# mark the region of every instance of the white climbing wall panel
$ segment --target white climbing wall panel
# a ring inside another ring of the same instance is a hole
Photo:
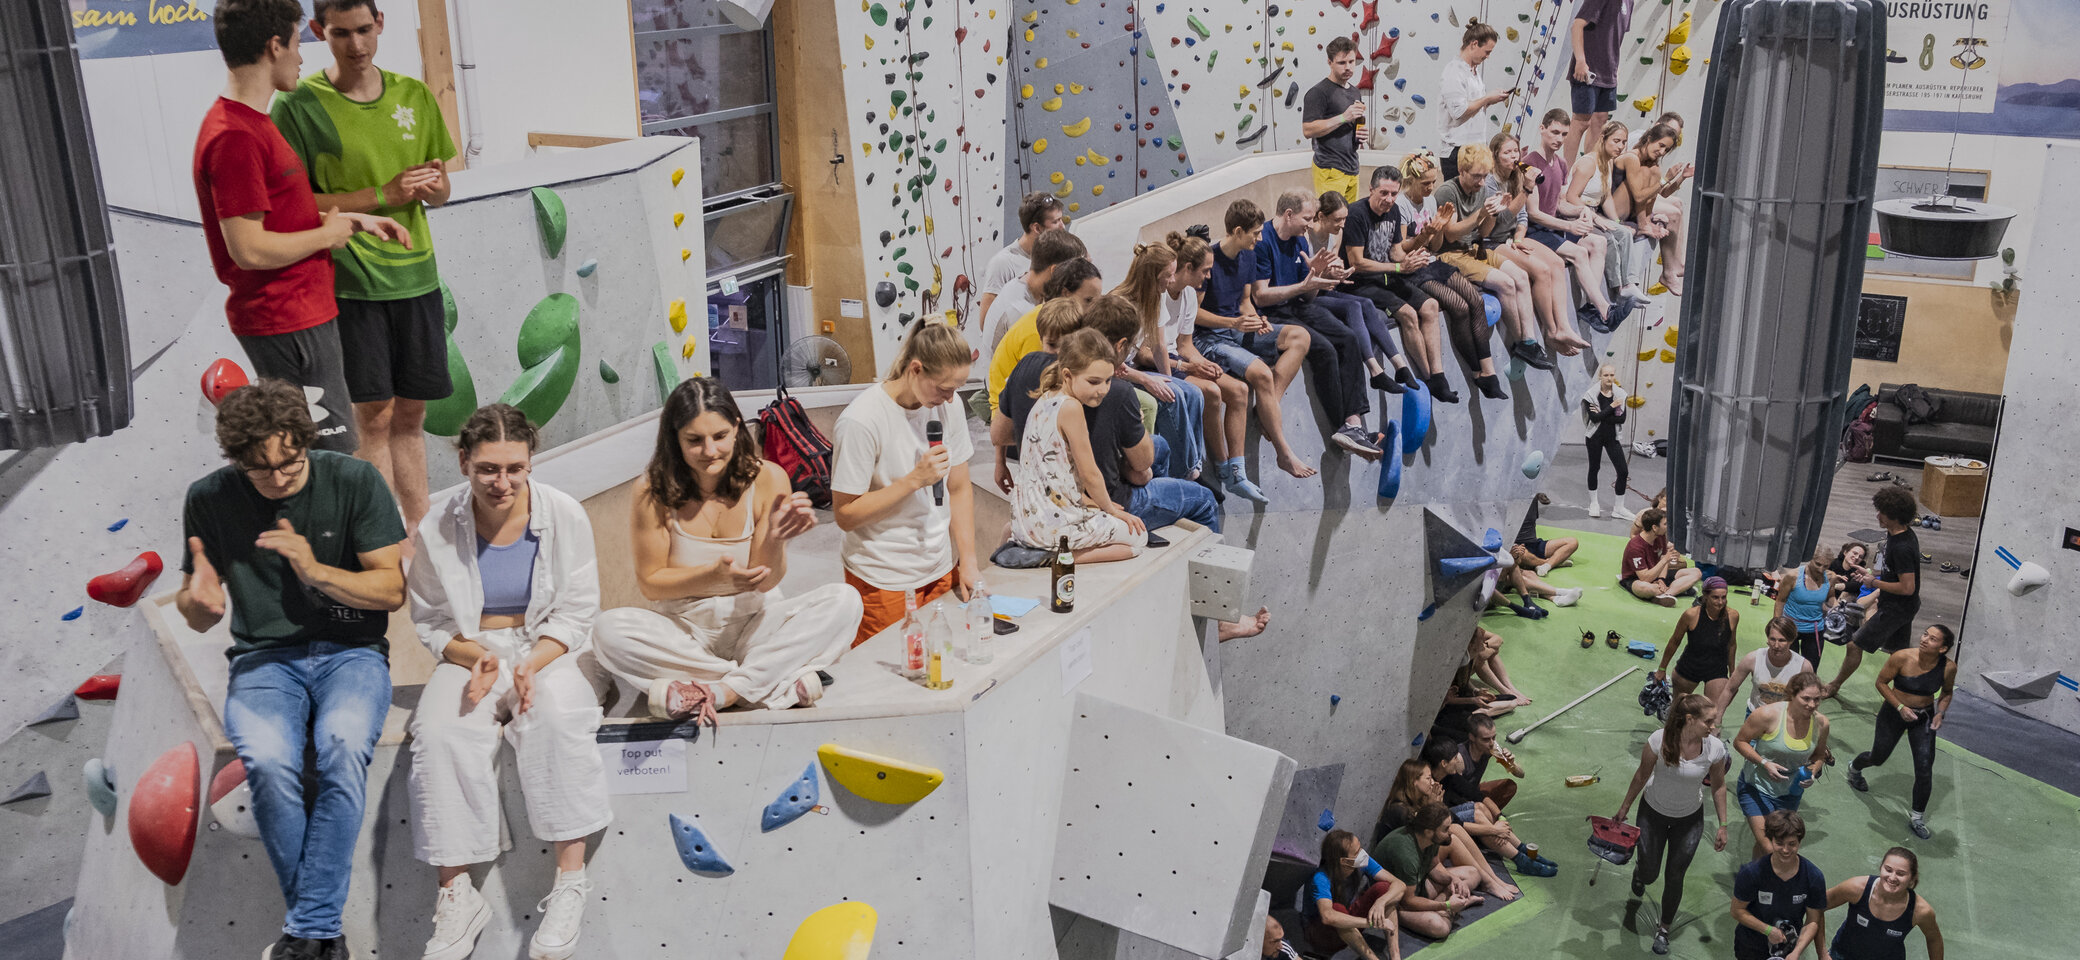
[[[1282,801],[1296,768],[1292,760],[1275,751],[1085,693],[1076,698],[1049,901],[1056,906],[1202,957],[1223,957],[1243,945],[1257,900],[1259,879],[1252,867],[1268,857]]]

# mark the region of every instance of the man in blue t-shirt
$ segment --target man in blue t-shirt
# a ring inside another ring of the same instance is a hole
[[[1252,292],[1259,275],[1259,260],[1255,252],[1258,230],[1266,218],[1253,202],[1241,198],[1230,204],[1224,219],[1226,234],[1213,247],[1213,267],[1202,289],[1191,345],[1200,355],[1220,366],[1226,374],[1243,379],[1252,389],[1262,436],[1275,450],[1278,467],[1297,478],[1312,477],[1317,471],[1294,454],[1283,434],[1281,398],[1296,377],[1313,341],[1307,329],[1272,323],[1258,313]]]
[[[1806,830],[1798,812],[1779,808],[1764,818],[1764,841],[1770,855],[1747,863],[1737,873],[1730,911],[1737,924],[1734,943],[1735,960],[1800,957],[1809,945],[1822,942],[1822,918],[1827,906],[1828,890],[1821,870],[1798,853]],[[1667,953],[1667,930],[1656,932],[1655,953]]]
[[[1319,204],[1315,196],[1300,190],[1288,190],[1278,198],[1273,219],[1262,226],[1255,248],[1258,267],[1251,298],[1270,315],[1307,329],[1312,337],[1307,357],[1316,393],[1336,446],[1367,459],[1377,459],[1383,454],[1363,426],[1362,415],[1370,411],[1363,350],[1355,331],[1315,300],[1317,294],[1331,290],[1350,275],[1350,270],[1336,265],[1334,250],[1312,251],[1305,234]]]

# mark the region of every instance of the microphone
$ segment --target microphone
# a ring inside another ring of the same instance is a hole
[[[943,445],[943,426],[941,420],[933,419],[927,422],[925,430],[927,443],[931,447],[938,447]],[[935,506],[944,506],[945,483],[943,479],[935,482],[932,488]]]

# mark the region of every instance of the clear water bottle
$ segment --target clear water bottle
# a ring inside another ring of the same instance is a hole
[[[940,690],[949,688],[952,684],[951,678],[945,673],[951,654],[953,631],[942,602],[935,601],[928,622],[925,639],[927,667],[925,684],[929,689]]]
[[[968,663],[978,665],[987,664],[993,662],[995,629],[993,610],[986,587],[978,581],[966,609],[968,630],[966,658]]]

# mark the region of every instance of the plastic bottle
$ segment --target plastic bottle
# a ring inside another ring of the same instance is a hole
[[[925,643],[927,664],[926,685],[929,689],[942,690],[950,687],[953,683],[944,671],[950,658],[953,639],[953,631],[942,601],[934,601],[928,623]]]
[[[970,664],[980,665],[992,663],[994,655],[995,626],[993,610],[987,588],[978,581],[966,609],[968,628],[966,658]]]
[[[905,590],[905,615],[901,625],[901,634],[904,640],[904,662],[902,676],[913,679],[922,677],[926,673],[925,626],[917,615],[915,590]]]

